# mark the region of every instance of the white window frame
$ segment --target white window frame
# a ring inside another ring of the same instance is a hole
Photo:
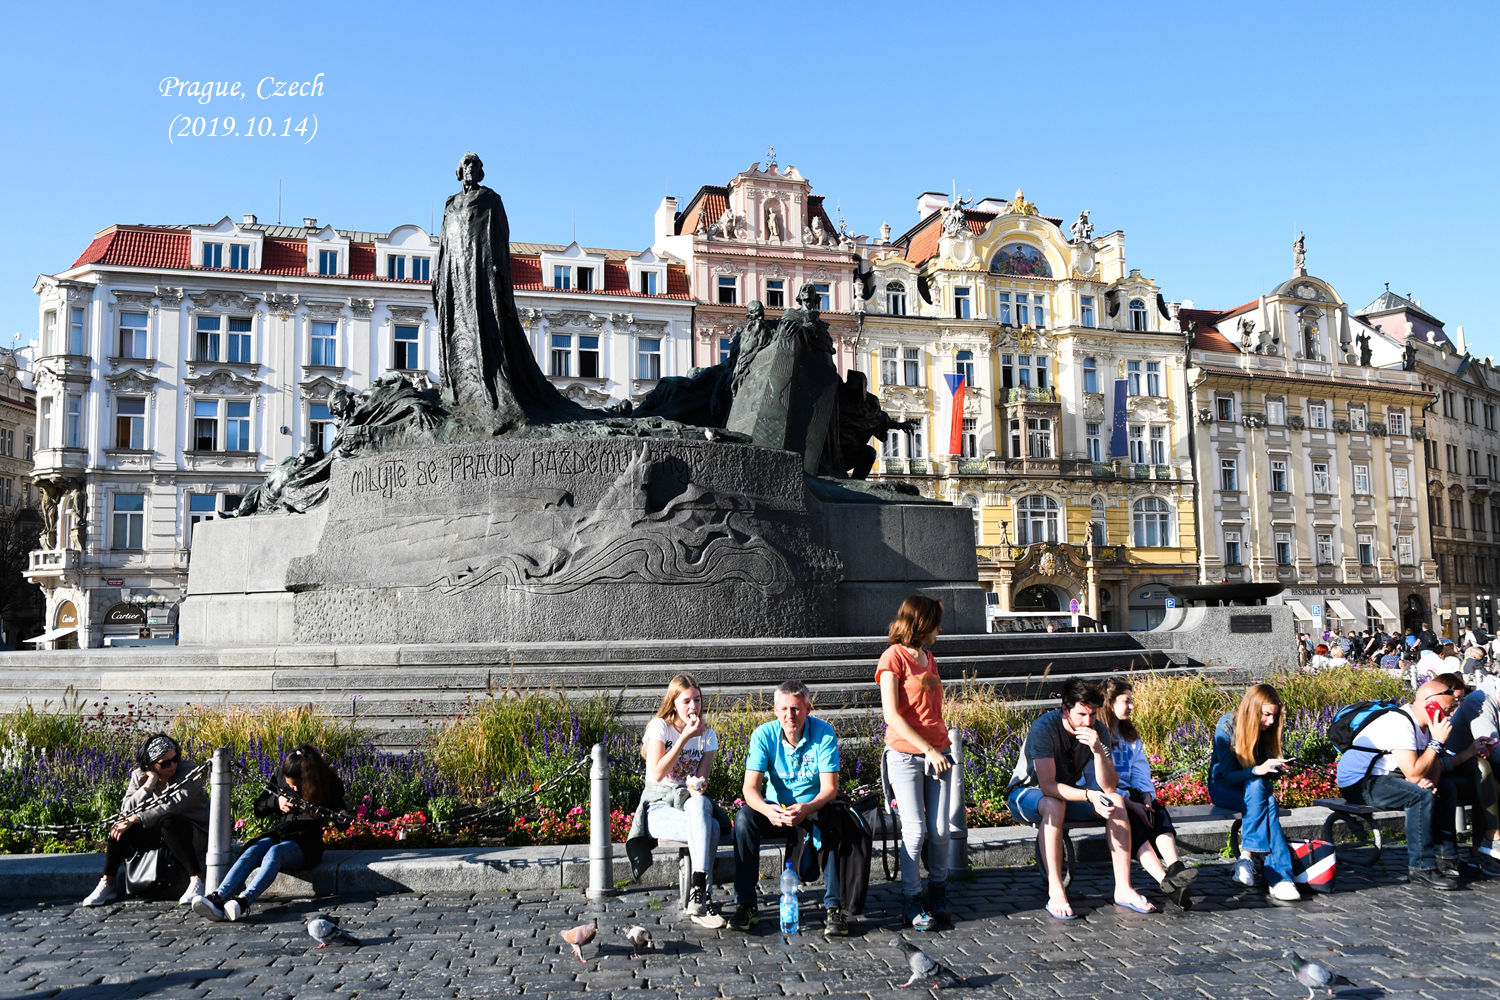
[[[308,320],[308,365],[323,367],[340,367],[338,360],[341,352],[339,340],[340,322],[336,320]],[[319,341],[325,345],[321,357],[316,354],[315,349]],[[332,357],[328,356],[328,345],[331,345]]]
[[[1276,564],[1280,566],[1289,566],[1294,564],[1296,557],[1292,532],[1274,531],[1273,550]]]
[[[881,346],[880,351],[880,384],[893,386],[899,384],[900,367],[899,362],[900,349],[895,346]]]
[[[1237,530],[1233,531],[1225,530],[1223,535],[1224,539],[1224,564],[1230,566],[1237,566],[1242,564],[1241,533]]]
[[[1265,401],[1266,413],[1266,421],[1268,425],[1284,426],[1286,422],[1286,405],[1284,400],[1267,397]]]
[[[905,347],[902,351],[902,369],[903,385],[917,387],[923,386],[923,373],[925,366],[925,361],[923,349],[919,347]]]
[[[1285,493],[1290,492],[1289,463],[1287,459],[1280,459],[1272,458],[1270,462],[1271,493]],[[1280,481],[1278,486],[1278,476]]]
[[[83,393],[69,393],[65,395],[64,447],[79,449],[86,447],[86,417],[87,409]]]
[[[1317,566],[1333,566],[1335,562],[1335,549],[1332,532],[1318,532],[1315,533]]]
[[[1089,357],[1082,360],[1083,389],[1084,393],[1099,393],[1098,369],[1096,358]]]
[[[68,352],[70,356],[82,357],[88,355],[87,344],[87,335],[86,310],[78,307],[72,307],[69,313],[70,320],[69,325]]]
[[[150,351],[150,314],[131,311],[121,311],[117,325],[117,334],[114,345],[116,357],[131,359],[149,359],[153,356]],[[142,326],[126,325],[127,317],[140,317]],[[127,354],[127,340],[130,353]]]
[[[1172,548],[1172,507],[1159,497],[1146,497],[1136,500],[1132,505],[1133,545],[1137,548]]]
[[[1100,432],[1101,424],[1093,421],[1085,424],[1086,434],[1086,449],[1089,459],[1093,462],[1098,463],[1102,462],[1102,440]]]
[[[1351,405],[1348,409],[1350,427],[1352,431],[1366,431],[1368,425],[1367,410],[1365,406]]]
[[[662,344],[663,338],[657,337],[637,337],[635,346],[636,350],[636,379],[643,381],[658,381],[664,374],[664,364]]]
[[[142,396],[127,395],[114,397],[115,420],[113,448],[123,450],[146,450],[146,420],[149,403],[146,397]],[[124,412],[124,404],[135,404],[140,403],[141,412],[137,414]],[[122,440],[121,429],[126,429]]]
[[[1220,466],[1219,489],[1224,492],[1238,492],[1238,465],[1237,458],[1220,458]]]
[[[1412,535],[1397,535],[1397,561],[1400,566],[1415,566],[1415,554],[1414,539]]]
[[[392,352],[391,354],[393,371],[421,371],[421,339],[422,329],[419,324],[393,323],[391,335]],[[399,334],[404,330],[412,331],[412,337],[403,337]],[[411,364],[401,364],[401,360],[408,360]],[[403,353],[407,355],[406,359],[400,358]]]
[[[953,291],[954,315],[955,319],[971,319],[973,314],[971,290],[971,286],[955,286]]]
[[[1393,485],[1393,497],[1411,497],[1409,470],[1403,466],[1397,466],[1392,469]]]
[[[146,509],[148,505],[146,492],[137,493],[115,492],[111,496],[110,510],[111,518],[111,549],[119,551],[143,551],[145,547],[145,535],[144,530]],[[127,498],[140,500],[140,509],[124,509],[120,507],[121,500]]]
[[[1352,467],[1353,491],[1354,495],[1371,495],[1370,465],[1362,463],[1354,463]]]
[[[1363,567],[1372,567],[1376,565],[1376,560],[1374,536],[1372,533],[1356,533],[1357,554],[1359,565]]]
[[[1130,299],[1128,305],[1129,329],[1134,332],[1147,332],[1148,326],[1148,316],[1145,301],[1140,299]]]
[[[1080,326],[1087,328],[1095,328],[1095,301],[1093,296],[1080,296]]]
[[[1033,494],[1018,498],[1016,506],[1016,536],[1018,545],[1026,545],[1059,542],[1060,507],[1054,498],[1039,494]],[[1032,538],[1033,533],[1039,533],[1042,537]]]
[[[1407,417],[1405,409],[1393,409],[1388,411],[1388,432],[1393,435],[1403,436],[1407,434]]]
[[[906,288],[904,282],[896,281],[886,283],[886,310],[888,315],[903,316],[907,315],[906,306]]]
[[[1151,464],[1160,466],[1167,465],[1167,452],[1165,434],[1165,425],[1151,425],[1149,431],[1149,441]]]
[[[1312,492],[1316,495],[1332,495],[1331,484],[1330,465],[1325,462],[1314,462],[1312,466]]]
[[[1146,383],[1147,395],[1151,397],[1159,397],[1163,395],[1161,390],[1162,368],[1161,361],[1146,361]]]
[[[1322,403],[1308,403],[1308,428],[1313,429],[1327,429],[1327,412],[1326,405]]]

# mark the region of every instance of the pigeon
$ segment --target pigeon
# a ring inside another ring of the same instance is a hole
[[[582,956],[580,946],[587,944],[593,940],[597,932],[597,921],[590,922],[559,932],[563,940],[569,944],[581,963],[585,961]]]
[[[1313,1000],[1318,989],[1325,989],[1329,997],[1334,996],[1333,986],[1340,985],[1355,986],[1352,981],[1320,964],[1302,958],[1293,950],[1287,949],[1282,952],[1284,958],[1290,958],[1294,976],[1299,983],[1309,989],[1309,1000]]]
[[[631,925],[623,928],[623,934],[631,943],[633,947],[633,957],[639,957],[639,953],[646,950],[652,950],[652,943],[650,934],[642,925]]]
[[[318,949],[326,947],[330,943],[348,944],[359,948],[361,942],[339,926],[333,919],[324,914],[320,914],[312,917],[307,924],[308,933],[315,939],[319,941]]]
[[[966,981],[913,945],[902,939],[898,938],[893,942],[906,956],[912,975],[905,983],[899,985],[903,988],[910,987],[920,979],[932,979],[934,989],[947,985],[968,985]]]

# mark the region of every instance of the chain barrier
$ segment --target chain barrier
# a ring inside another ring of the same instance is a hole
[[[100,827],[109,827],[135,813],[122,810],[108,816],[89,821],[78,821],[60,824],[35,824],[13,823],[7,819],[0,822],[4,829],[62,837],[80,837],[94,832]],[[169,800],[178,797],[188,783],[200,778],[211,769],[213,763],[209,760],[199,764],[173,782],[176,787],[169,786]]]
[[[591,763],[591,755],[580,758],[557,775],[535,786],[529,791],[512,800],[483,808],[452,819],[433,823],[434,827],[443,832],[469,827],[477,827],[492,820],[500,821],[508,826],[519,807],[538,798],[541,794],[582,770]],[[618,763],[614,758],[609,758],[612,767]]]
[[[313,817],[347,825],[355,819],[355,815],[345,810],[335,810],[309,801],[286,788],[281,787],[258,772],[252,770],[244,760],[236,758],[231,761],[231,765],[249,777],[249,783],[255,785],[271,795],[285,799],[295,805],[300,813]]]

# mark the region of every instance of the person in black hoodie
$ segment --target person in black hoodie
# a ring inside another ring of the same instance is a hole
[[[241,920],[254,900],[272,884],[281,868],[312,869],[323,858],[323,828],[332,813],[345,812],[344,785],[312,744],[300,744],[283,759],[275,794],[268,789],[257,801],[253,810],[258,817],[280,817],[278,821],[265,835],[248,845],[213,893],[193,899],[192,909],[211,921]]]

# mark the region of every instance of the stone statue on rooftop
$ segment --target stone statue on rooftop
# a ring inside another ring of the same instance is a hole
[[[1086,243],[1092,239],[1093,227],[1090,218],[1090,210],[1083,210],[1072,225],[1071,232],[1075,243]]]
[[[1240,347],[1242,352],[1250,353],[1252,349],[1255,320],[1249,317],[1242,317],[1239,322],[1240,338]]]
[[[1360,361],[1360,365],[1367,367],[1371,365],[1372,355],[1371,339],[1368,333],[1362,332],[1355,339],[1358,346]]]
[[[782,240],[782,228],[780,215],[777,210],[776,203],[772,202],[766,206],[766,225],[765,229],[768,240],[778,242]]]
[[[1297,276],[1306,275],[1305,256],[1305,234],[1300,232],[1294,244],[1294,266]]]
[[[735,218],[732,211],[726,207],[715,226],[715,233],[720,239],[731,240],[735,238]]]

